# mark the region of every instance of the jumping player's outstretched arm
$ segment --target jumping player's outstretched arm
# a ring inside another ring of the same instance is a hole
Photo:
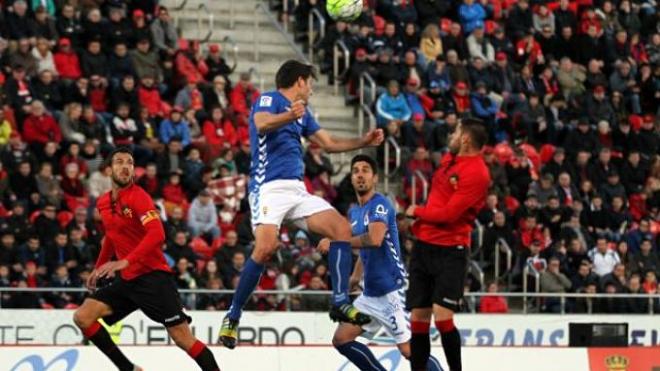
[[[256,128],[259,134],[264,134],[291,123],[303,117],[306,111],[305,105],[303,101],[297,101],[293,103],[292,102],[290,110],[278,114],[266,112],[266,111],[255,112],[253,117]]]
[[[321,129],[312,134],[309,138],[323,148],[327,152],[331,153],[336,152],[344,152],[371,146],[378,146],[384,141],[384,134],[382,129],[371,130],[360,138],[339,138],[332,136],[328,131]]]

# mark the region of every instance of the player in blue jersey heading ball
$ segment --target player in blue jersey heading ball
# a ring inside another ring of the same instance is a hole
[[[305,137],[318,144],[328,152],[343,152],[370,146],[378,146],[383,142],[384,134],[380,129],[370,131],[360,138],[346,139],[336,138],[320,127],[306,106],[312,93],[312,83],[315,78],[313,66],[290,59],[282,65],[276,75],[276,90],[262,94],[253,105],[249,121],[250,141],[252,157],[249,186],[249,200],[255,240],[254,249],[243,270],[229,310],[223,321],[220,333],[220,340],[223,345],[231,349],[236,346],[239,321],[243,307],[258,283],[265,264],[277,249],[280,224],[287,219],[312,232],[320,234],[332,240],[329,247],[329,267],[333,289],[330,317],[335,321],[348,322],[360,325],[368,323],[371,319],[357,310],[349,301],[348,288],[352,265],[352,258],[350,242],[351,228],[349,223],[323,199],[308,193],[302,180],[304,172],[301,138]]]
[[[376,161],[365,155],[356,155],[351,162],[351,180],[356,193],[358,204],[352,207],[348,213],[352,228],[351,247],[359,249],[359,257],[350,280],[350,286],[356,286],[362,280],[363,292],[354,302],[355,307],[362,313],[369,315],[373,319],[370,323],[360,326],[349,323],[340,323],[334,335],[333,344],[337,350],[362,371],[387,371],[365,344],[355,341],[358,336],[370,339],[377,335],[381,328],[394,340],[403,356],[408,359],[411,353],[410,344],[411,335],[409,315],[405,308],[405,295],[407,272],[401,256],[395,210],[390,201],[383,195],[376,192],[375,187],[378,182]],[[438,360],[431,356],[426,369],[433,371],[442,371]],[[319,244],[319,250],[328,252],[331,241],[324,238]]]

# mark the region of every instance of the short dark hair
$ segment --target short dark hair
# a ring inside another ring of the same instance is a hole
[[[376,161],[371,157],[367,155],[361,154],[357,154],[359,155],[354,156],[351,161],[351,170],[355,163],[360,162],[364,162],[368,163],[372,170],[373,174],[378,174],[378,165]]]
[[[281,89],[290,88],[297,82],[300,77],[306,80],[310,77],[316,79],[316,75],[313,66],[308,64],[303,63],[296,60],[288,60],[280,67],[276,74],[276,88]]]
[[[483,121],[475,118],[466,118],[461,123],[461,128],[465,133],[469,134],[475,147],[480,150],[488,141],[488,135],[485,127]]]
[[[132,157],[134,157],[133,151],[129,148],[125,146],[121,146],[114,149],[109,153],[104,162],[106,166],[111,166],[114,156],[119,153],[124,153],[128,154]]]

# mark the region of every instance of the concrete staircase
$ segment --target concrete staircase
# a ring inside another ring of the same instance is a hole
[[[224,57],[231,61],[231,46],[222,40],[228,36],[235,42],[238,49],[238,65],[231,79],[236,82],[240,73],[255,68],[263,80],[265,90],[275,89],[275,73],[283,61],[290,59],[300,59],[298,54],[287,40],[292,34],[283,35],[271,22],[277,15],[268,16],[261,10],[255,10],[258,3],[262,3],[268,6],[266,2],[255,0],[212,0],[207,3],[203,2],[214,16],[213,32],[210,42],[223,44]],[[353,137],[357,135],[357,120],[354,116],[353,108],[346,106],[343,94],[334,95],[332,86],[327,84],[327,78],[320,76],[314,87],[314,94],[311,100],[311,107],[322,127],[340,137]],[[172,15],[176,18],[183,37],[191,39],[198,39],[204,36],[208,27],[208,16],[205,10],[199,10],[200,0],[189,0],[183,10],[176,10],[174,5],[169,3]],[[259,22],[259,31],[256,35],[259,47],[259,61],[255,61],[254,49],[255,19]],[[234,27],[230,29],[230,6],[233,2],[234,12],[233,17]],[[344,174],[338,174],[333,180],[339,181]],[[200,18],[202,23],[201,32],[197,31]],[[333,162],[341,161],[339,157],[334,157]],[[252,81],[259,86],[258,78]],[[343,158],[350,160],[350,155]]]

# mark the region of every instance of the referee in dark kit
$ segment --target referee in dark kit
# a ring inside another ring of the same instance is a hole
[[[449,140],[449,153],[444,156],[433,177],[431,189],[425,206],[411,205],[406,212],[407,216],[415,219],[411,229],[416,241],[412,251],[409,272],[410,280],[406,303],[411,311],[411,367],[412,371],[425,370],[430,353],[429,329],[432,316],[441,335],[442,344],[450,371],[461,371],[461,339],[453,321],[453,315],[459,308],[463,295],[467,264],[469,257],[470,236],[477,213],[484,205],[490,182],[489,171],[481,155],[481,149],[488,139],[486,128],[480,120],[466,118],[456,129]]]

